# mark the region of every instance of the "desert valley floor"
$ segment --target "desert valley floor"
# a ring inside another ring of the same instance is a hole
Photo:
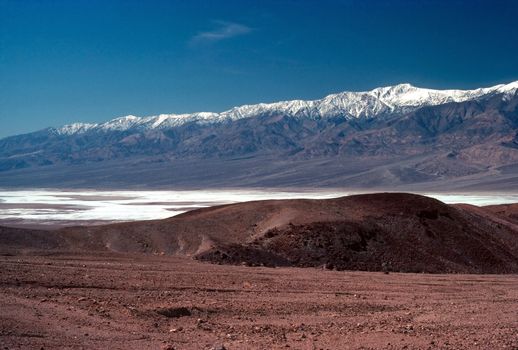
[[[329,271],[315,268],[273,268],[214,265],[176,257],[135,255],[110,253],[91,255],[37,255],[1,256],[0,262],[0,341],[3,349],[343,349],[518,349],[518,275],[403,274],[398,273]]]

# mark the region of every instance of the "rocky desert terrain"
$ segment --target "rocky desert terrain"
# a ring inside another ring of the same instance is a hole
[[[4,256],[0,257],[0,341],[3,349],[417,349],[518,349],[518,277],[514,275],[493,275],[427,274],[333,271],[311,268],[274,268],[219,265],[203,263],[184,257],[176,257],[108,253],[92,255],[48,255]]]
[[[321,200],[280,200],[248,202],[194,210],[168,219],[83,227],[69,227],[51,230],[0,227],[0,345],[5,349],[394,349],[518,349],[518,232],[516,223],[517,205],[481,207],[463,204],[449,205],[427,197],[402,193],[382,193]]]

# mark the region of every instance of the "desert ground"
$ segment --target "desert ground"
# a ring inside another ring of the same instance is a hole
[[[492,275],[426,274],[332,271],[313,268],[275,268],[217,265],[199,262],[185,257],[176,257],[110,253],[91,255],[56,253],[49,255],[0,256],[0,341],[3,349],[310,349],[518,349],[518,275]]]
[[[518,206],[514,204],[485,207],[469,205],[448,205],[431,198],[411,194],[385,193],[316,200],[281,200],[249,202],[198,209],[168,219],[53,229],[41,229],[0,227],[0,350],[17,349],[413,349],[518,349]]]

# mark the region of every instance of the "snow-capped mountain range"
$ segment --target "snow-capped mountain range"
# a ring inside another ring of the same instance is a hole
[[[308,186],[375,188],[394,189],[398,186],[419,186],[424,189],[464,188],[514,191],[518,182],[518,82],[473,90],[437,90],[418,88],[408,84],[378,88],[365,92],[343,92],[312,101],[298,100],[236,107],[221,113],[166,114],[147,117],[128,116],[97,124],[73,124],[0,139],[0,186],[90,188],[168,187],[189,188]]]
[[[225,122],[248,118],[266,114],[271,115],[276,114],[304,118],[316,118],[341,117],[346,119],[361,118],[372,118],[377,116],[398,113],[410,112],[425,106],[434,106],[452,102],[461,102],[483,98],[502,93],[504,99],[515,94],[518,89],[518,81],[507,84],[502,84],[486,88],[480,88],[473,90],[439,90],[420,88],[407,84],[376,88],[370,91],[360,92],[345,92],[328,95],[322,99],[309,101],[297,100],[239,106],[220,113],[206,112],[201,112],[189,114],[162,114],[157,116],[141,117],[130,115],[114,119],[104,123],[74,123],[55,129],[55,132],[61,135],[70,135],[79,134],[91,131],[122,131],[130,129],[144,130],[173,128],[187,123],[206,124]]]

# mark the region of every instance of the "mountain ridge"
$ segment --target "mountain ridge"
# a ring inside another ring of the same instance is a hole
[[[131,128],[150,129],[162,129],[176,127],[190,122],[201,123],[213,123],[238,120],[260,114],[269,113],[282,113],[296,117],[304,116],[312,118],[322,118],[340,115],[350,118],[371,118],[383,113],[393,113],[408,112],[424,106],[433,106],[451,102],[461,102],[471,99],[486,97],[492,94],[504,93],[505,97],[518,91],[518,80],[507,84],[501,84],[490,87],[467,90],[452,89],[442,90],[419,88],[407,83],[375,88],[369,91],[350,92],[346,91],[328,95],[321,99],[313,100],[293,100],[237,106],[221,113],[209,112],[198,112],[187,114],[162,114],[154,116],[140,117],[129,115],[116,118],[103,123],[76,123],[68,124],[58,128],[51,128],[57,133],[63,135],[71,135],[95,130],[102,131],[127,130]]]
[[[243,113],[236,119],[213,119],[209,113],[198,114],[199,121],[187,119],[172,127],[169,116],[141,118],[133,116],[116,119],[101,127],[78,125],[62,134],[51,128],[0,140],[0,187],[83,187],[87,188],[170,187],[194,188],[233,187],[333,187],[423,190],[458,188],[497,190],[515,189],[518,181],[518,82],[490,88],[453,93],[449,90],[433,100],[438,103],[445,99],[467,100],[408,108],[410,101],[420,101],[431,94],[429,90],[403,85],[369,92],[367,103],[376,95],[388,101],[390,96],[406,107],[383,107],[375,117],[352,117],[346,113],[329,113],[326,117],[316,116],[292,101],[288,105],[294,112],[265,109],[258,105],[261,111],[248,117]],[[341,107],[324,99],[327,106]],[[246,111],[254,113],[251,106]]]

